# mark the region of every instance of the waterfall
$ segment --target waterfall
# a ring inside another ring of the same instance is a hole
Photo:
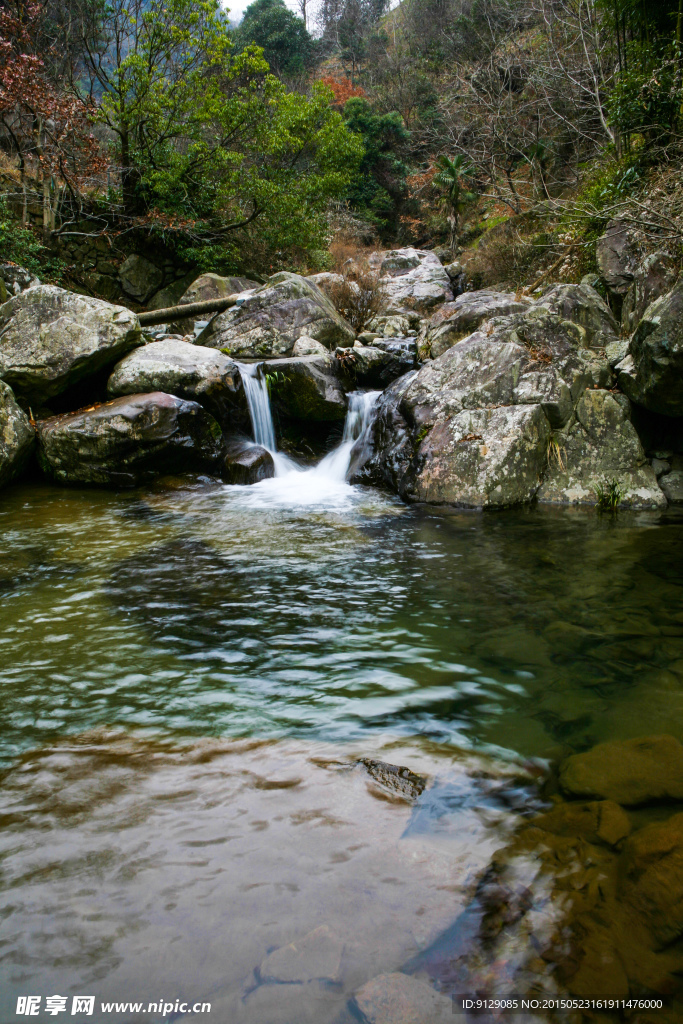
[[[276,453],[276,446],[275,433],[270,404],[270,400],[266,378],[262,364],[239,364],[238,365],[244,387],[253,430],[254,441],[272,453]]]
[[[345,480],[350,466],[352,451],[357,445],[362,446],[368,444],[373,411],[381,391],[358,391],[349,394],[348,407],[341,444],[330,453],[311,471],[321,476],[340,481]]]

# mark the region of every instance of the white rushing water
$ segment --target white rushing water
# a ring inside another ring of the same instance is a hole
[[[349,395],[349,401],[342,439],[339,445],[315,466],[305,468],[288,456],[277,450],[267,381],[261,364],[240,364],[252,425],[254,441],[269,450],[275,462],[275,477],[241,489],[246,492],[244,496],[252,506],[302,506],[341,507],[348,505],[354,491],[347,481],[352,452],[357,443],[369,442],[372,413],[381,391],[354,392]]]

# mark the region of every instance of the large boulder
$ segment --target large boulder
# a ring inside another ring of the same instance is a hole
[[[321,422],[345,420],[347,403],[338,375],[335,362],[329,355],[322,357],[314,355],[265,361],[262,368],[269,379],[271,399],[279,411],[294,419]]]
[[[585,389],[611,380],[609,367],[602,357],[582,347],[585,334],[575,325],[540,307],[516,316],[495,319],[433,361],[394,383],[381,397],[373,430],[374,450],[366,463],[356,469],[356,479],[387,484],[407,499],[482,508],[528,502],[535,494],[546,469],[551,431],[568,423],[574,407]]]
[[[570,756],[560,766],[559,780],[561,789],[569,796],[613,801],[621,805],[634,806],[660,801],[683,801],[683,746],[671,735],[658,735],[601,743],[585,752]]]
[[[377,254],[372,259],[373,264],[379,268],[379,273],[385,297],[385,315],[400,315],[410,312],[415,312],[421,315],[428,314],[443,303],[452,300],[453,296],[450,280],[437,256],[432,252],[407,247]]]
[[[158,290],[146,304],[148,310],[150,311],[172,307],[178,304],[185,293],[196,277],[196,271],[192,271],[187,274],[173,281],[169,284]]]
[[[683,277],[670,292],[655,300],[646,310],[631,339],[629,350],[632,363],[624,367],[619,379],[620,385],[632,401],[653,411],[668,416],[683,416]]]
[[[133,254],[126,259],[119,269],[119,276],[123,290],[131,298],[144,305],[149,298],[161,287],[163,280],[163,271],[145,257],[138,254]]]
[[[274,461],[271,453],[266,449],[252,442],[239,439],[229,439],[225,444],[220,472],[223,479],[228,483],[236,485],[250,485],[271,478],[275,475]]]
[[[524,312],[532,304],[530,300],[516,297],[513,293],[504,293],[486,290],[463,293],[457,297],[454,302],[447,302],[436,311],[422,329],[418,341],[420,352],[423,358],[437,358],[459,341],[471,334],[485,321],[495,317]]]
[[[21,292],[0,307],[0,378],[8,383],[22,402],[37,406],[59,394],[79,380],[113,364],[142,341],[140,326],[136,315],[126,308],[49,285],[40,285]]]
[[[89,409],[49,418],[38,423],[39,462],[45,473],[58,483],[95,484],[117,487],[132,487],[159,474],[210,469],[218,464],[222,450],[222,434],[216,420],[199,404],[160,392],[119,398]]]
[[[249,415],[239,369],[232,359],[217,350],[175,339],[166,339],[138,347],[115,366],[107,385],[108,394],[114,397],[160,391],[198,402],[210,411],[222,426],[248,426]]]
[[[609,222],[605,232],[598,240],[596,246],[596,258],[600,274],[610,292],[618,296],[624,296],[631,284],[641,261],[642,235],[632,224],[622,219],[617,218]]]
[[[27,416],[16,402],[11,388],[0,380],[0,485],[6,484],[19,474],[30,457],[35,442],[35,432]]]
[[[417,358],[416,344],[414,340],[376,338],[371,345],[361,346],[356,344],[352,350],[344,349],[337,350],[337,355],[344,373],[355,386],[383,389],[416,366]]]
[[[610,343],[617,342],[619,338],[619,326],[611,311],[596,290],[588,284],[555,284],[538,301],[538,305],[542,305],[563,318],[579,325],[586,333],[586,345],[592,348],[603,348]]]
[[[671,290],[676,283],[677,273],[675,260],[666,252],[655,252],[646,257],[636,270],[623,302],[621,316],[623,326],[629,334],[634,331],[649,305],[658,298]]]
[[[41,283],[40,279],[28,269],[19,266],[15,264],[6,262],[7,263],[0,263],[0,277],[7,292],[7,296],[3,296],[3,302],[6,298],[26,290],[31,287],[35,287]]]
[[[199,336],[198,343],[223,350],[235,358],[268,358],[290,355],[296,341],[304,335],[320,342],[328,348],[353,346],[355,333],[335,309],[330,301],[316,285],[295,274],[283,272],[270,278],[266,284],[245,298],[243,303],[215,316]]]
[[[621,504],[634,508],[661,508],[666,506],[666,499],[658,484],[652,465],[647,459],[639,438],[630,420],[630,404],[626,396],[601,389],[587,389],[580,398],[572,423],[564,430],[556,433],[548,453],[548,469],[538,493],[538,501],[595,505],[598,488],[617,483]]]
[[[261,285],[253,280],[243,277],[229,276],[225,277],[212,273],[204,273],[195,279],[185,291],[180,300],[180,304],[186,304],[215,299],[258,289]]]

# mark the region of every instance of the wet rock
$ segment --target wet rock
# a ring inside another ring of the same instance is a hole
[[[539,299],[537,304],[544,306],[563,318],[579,325],[586,333],[586,346],[593,348],[601,348],[619,340],[619,326],[611,311],[595,289],[586,284],[558,284],[553,286]]]
[[[449,278],[437,256],[432,252],[407,247],[378,254],[375,260],[379,267],[379,272],[385,295],[386,308],[384,314],[392,316],[413,312],[424,315],[442,303],[451,300],[453,295]]]
[[[353,1001],[354,1008],[366,1024],[446,1024],[453,1021],[453,1004],[451,999],[439,993],[425,982],[401,973],[379,974],[355,993]]]
[[[315,929],[300,939],[270,953],[261,964],[259,973],[262,981],[267,982],[294,983],[305,983],[318,980],[333,982],[339,981],[344,942],[324,924]]]
[[[531,827],[535,827],[559,836],[579,836],[592,843],[604,843],[612,847],[628,836],[631,831],[631,826],[628,816],[618,804],[610,800],[585,803],[560,803],[551,810],[535,818],[529,823]]]
[[[459,341],[471,334],[485,321],[493,317],[524,312],[531,304],[531,300],[516,297],[513,293],[503,293],[486,290],[463,293],[453,302],[446,303],[434,314],[423,328],[417,343],[422,355],[437,358]]]
[[[17,403],[10,387],[0,380],[0,486],[5,485],[18,476],[28,461],[33,451],[35,440],[35,431],[27,416]]]
[[[629,334],[634,331],[648,306],[659,297],[667,293],[674,287],[677,278],[676,263],[668,253],[656,252],[646,257],[636,270],[633,279],[624,298],[621,317],[623,326]]]
[[[275,473],[274,461],[271,453],[261,446],[245,441],[231,440],[225,444],[225,455],[222,461],[221,476],[229,484],[249,485],[273,477]]]
[[[679,470],[674,470],[661,476],[659,480],[659,484],[667,500],[672,504],[683,504],[683,471]]]
[[[264,372],[271,378],[270,389],[271,399],[280,411],[293,419],[321,422],[343,420],[346,415],[346,399],[337,374],[335,362],[331,357],[307,356],[268,361],[263,364]]]
[[[638,231],[629,223],[621,219],[615,219],[610,221],[605,232],[596,244],[596,259],[601,276],[610,292],[619,296],[625,295],[633,280],[640,263],[640,252],[642,239]]]
[[[359,346],[357,342],[351,354],[348,350],[338,350],[337,355],[345,371],[351,375],[358,385],[365,387],[383,389],[396,379],[415,367],[417,359],[415,340],[385,339],[377,338],[372,345]]]
[[[163,272],[148,259],[138,254],[133,254],[126,259],[119,269],[119,276],[123,290],[129,296],[143,305],[160,287],[163,281]]]
[[[247,426],[250,421],[239,369],[233,360],[217,350],[174,339],[166,339],[148,344],[134,350],[115,366],[107,385],[108,394],[114,397],[160,391],[198,402],[211,412],[222,426]]]
[[[290,355],[296,341],[303,336],[310,337],[329,348],[353,346],[355,333],[339,314],[330,301],[317,286],[296,274],[280,273],[270,278],[266,284],[247,297],[242,304],[215,316],[199,336],[198,342],[209,347],[222,349],[235,358],[258,358]]]
[[[630,419],[630,406],[625,396],[600,389],[584,391],[578,403],[574,420],[565,430],[555,433],[548,451],[548,469],[538,493],[539,502],[595,505],[598,487],[616,482],[620,491],[620,503],[633,508],[663,508],[667,502]]]
[[[21,292],[0,307],[0,378],[10,385],[20,401],[37,406],[59,394],[78,381],[113,364],[142,341],[138,318],[129,309],[49,285],[40,285]]]
[[[159,392],[119,398],[92,408],[39,421],[38,426],[38,456],[41,467],[49,477],[59,483],[97,484],[118,487],[130,487],[165,472],[179,472],[211,468],[216,465],[221,453],[221,431],[214,418],[197,403]]]
[[[667,946],[683,935],[683,814],[677,814],[664,822],[652,823],[634,833],[626,842],[622,854],[620,895],[637,913],[649,929],[659,949]]]
[[[427,779],[407,768],[368,758],[361,758],[360,762],[373,780],[392,795],[396,795],[411,802],[417,799],[424,790],[427,784]]]
[[[306,336],[302,336],[296,341],[292,350],[292,356],[297,357],[315,355],[325,357],[328,353],[324,345],[312,338]]]
[[[633,367],[619,364],[621,386],[631,400],[655,412],[668,416],[683,416],[683,280],[681,278],[672,291],[654,301],[645,311],[631,339],[629,350]]]
[[[635,806],[648,803],[683,799],[683,747],[673,736],[661,735],[599,744],[587,752],[570,756],[561,764],[559,779],[562,791],[571,796],[611,800],[626,806]]]

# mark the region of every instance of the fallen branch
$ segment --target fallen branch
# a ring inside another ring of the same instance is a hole
[[[228,296],[156,310],[145,312],[138,315],[141,326],[150,326],[162,324],[177,320],[182,320],[197,316],[203,313],[215,313],[220,312],[235,305],[238,298],[237,293]]]

